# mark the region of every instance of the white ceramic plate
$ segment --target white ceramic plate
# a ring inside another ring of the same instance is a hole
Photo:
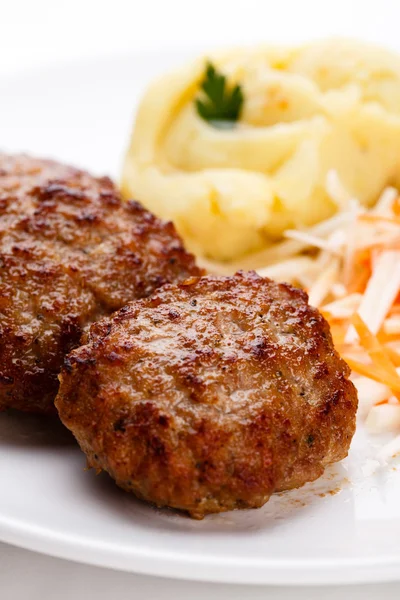
[[[0,540],[56,556],[129,571],[180,578],[226,582],[286,584],[367,582],[400,578],[400,472],[395,471],[395,464],[369,476],[362,475],[367,459],[375,454],[383,440],[367,438],[360,427],[348,459],[330,469],[322,479],[299,490],[274,497],[264,508],[209,517],[198,523],[173,512],[155,510],[116,488],[107,476],[84,471],[85,460],[71,437],[58,423],[25,416],[2,414],[0,418]],[[127,143],[135,103],[148,78],[181,57],[154,54],[66,66],[16,77],[0,84],[0,148],[10,151],[26,151],[67,161],[94,171],[118,176],[122,156]]]

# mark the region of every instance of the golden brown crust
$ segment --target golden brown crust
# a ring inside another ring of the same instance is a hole
[[[192,274],[200,274],[192,256],[185,252],[172,224],[163,223],[135,202],[124,204],[109,178],[95,178],[82,171],[50,161],[40,160],[25,156],[0,156],[0,410],[10,407],[35,412],[54,412],[53,402],[58,386],[58,374],[65,354],[78,344],[83,330],[88,323],[119,308],[130,300],[147,296],[165,282],[181,280]]]
[[[92,466],[107,470],[120,486],[157,505],[185,509],[198,518],[208,513],[246,507],[260,507],[274,491],[296,487],[321,475],[325,466],[346,456],[354,432],[357,397],[347,366],[334,350],[328,325],[318,311],[308,305],[306,294],[285,284],[279,284],[250,273],[239,273],[232,277],[194,277],[179,285],[167,285],[147,299],[130,303],[110,318],[103,319],[91,327],[84,345],[67,356],[56,404],[62,421],[75,435]]]

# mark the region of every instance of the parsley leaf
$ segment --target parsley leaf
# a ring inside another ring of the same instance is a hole
[[[201,87],[205,97],[196,99],[196,105],[199,116],[212,125],[218,127],[232,126],[234,122],[239,119],[244,99],[242,90],[239,85],[235,85],[231,90],[227,88],[225,76],[217,71],[213,64],[208,63],[203,81]]]

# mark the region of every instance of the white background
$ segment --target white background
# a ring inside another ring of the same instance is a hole
[[[400,9],[398,0],[158,0],[0,0],[0,73],[36,65],[115,53],[123,53],[138,49],[158,49],[194,45],[209,46],[274,40],[289,41],[336,35],[357,36],[399,47]]]
[[[124,0],[0,0],[0,80],[4,82],[9,77],[49,65],[115,54],[126,54],[133,51],[202,47],[276,40],[281,41],[304,40],[332,35],[357,36],[400,49],[400,3],[395,0],[366,1],[327,0],[236,0],[160,0]],[[396,584],[342,589],[332,588],[326,593],[318,589],[237,588],[160,580],[104,571],[37,555],[0,544],[0,597],[5,600],[63,600],[70,599],[122,600],[126,598],[168,600],[173,598],[246,600],[266,598],[333,599],[400,598],[400,586]]]

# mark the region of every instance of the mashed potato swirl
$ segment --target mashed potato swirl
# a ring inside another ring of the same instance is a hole
[[[334,169],[347,190],[364,204],[371,205],[386,185],[398,185],[400,177],[400,57],[391,52],[362,43],[343,40],[329,40],[295,48],[264,47],[220,52],[198,60],[162,77],[150,86],[141,102],[123,171],[122,186],[124,195],[134,197],[159,216],[173,220],[189,248],[201,256],[224,261],[233,260],[266,247],[279,238],[286,228],[308,226],[330,216],[338,209],[325,188],[328,170]],[[244,94],[244,104],[240,120],[230,129],[216,128],[200,118],[194,102],[204,75],[206,60],[210,60],[225,74],[230,85],[240,83]]]

